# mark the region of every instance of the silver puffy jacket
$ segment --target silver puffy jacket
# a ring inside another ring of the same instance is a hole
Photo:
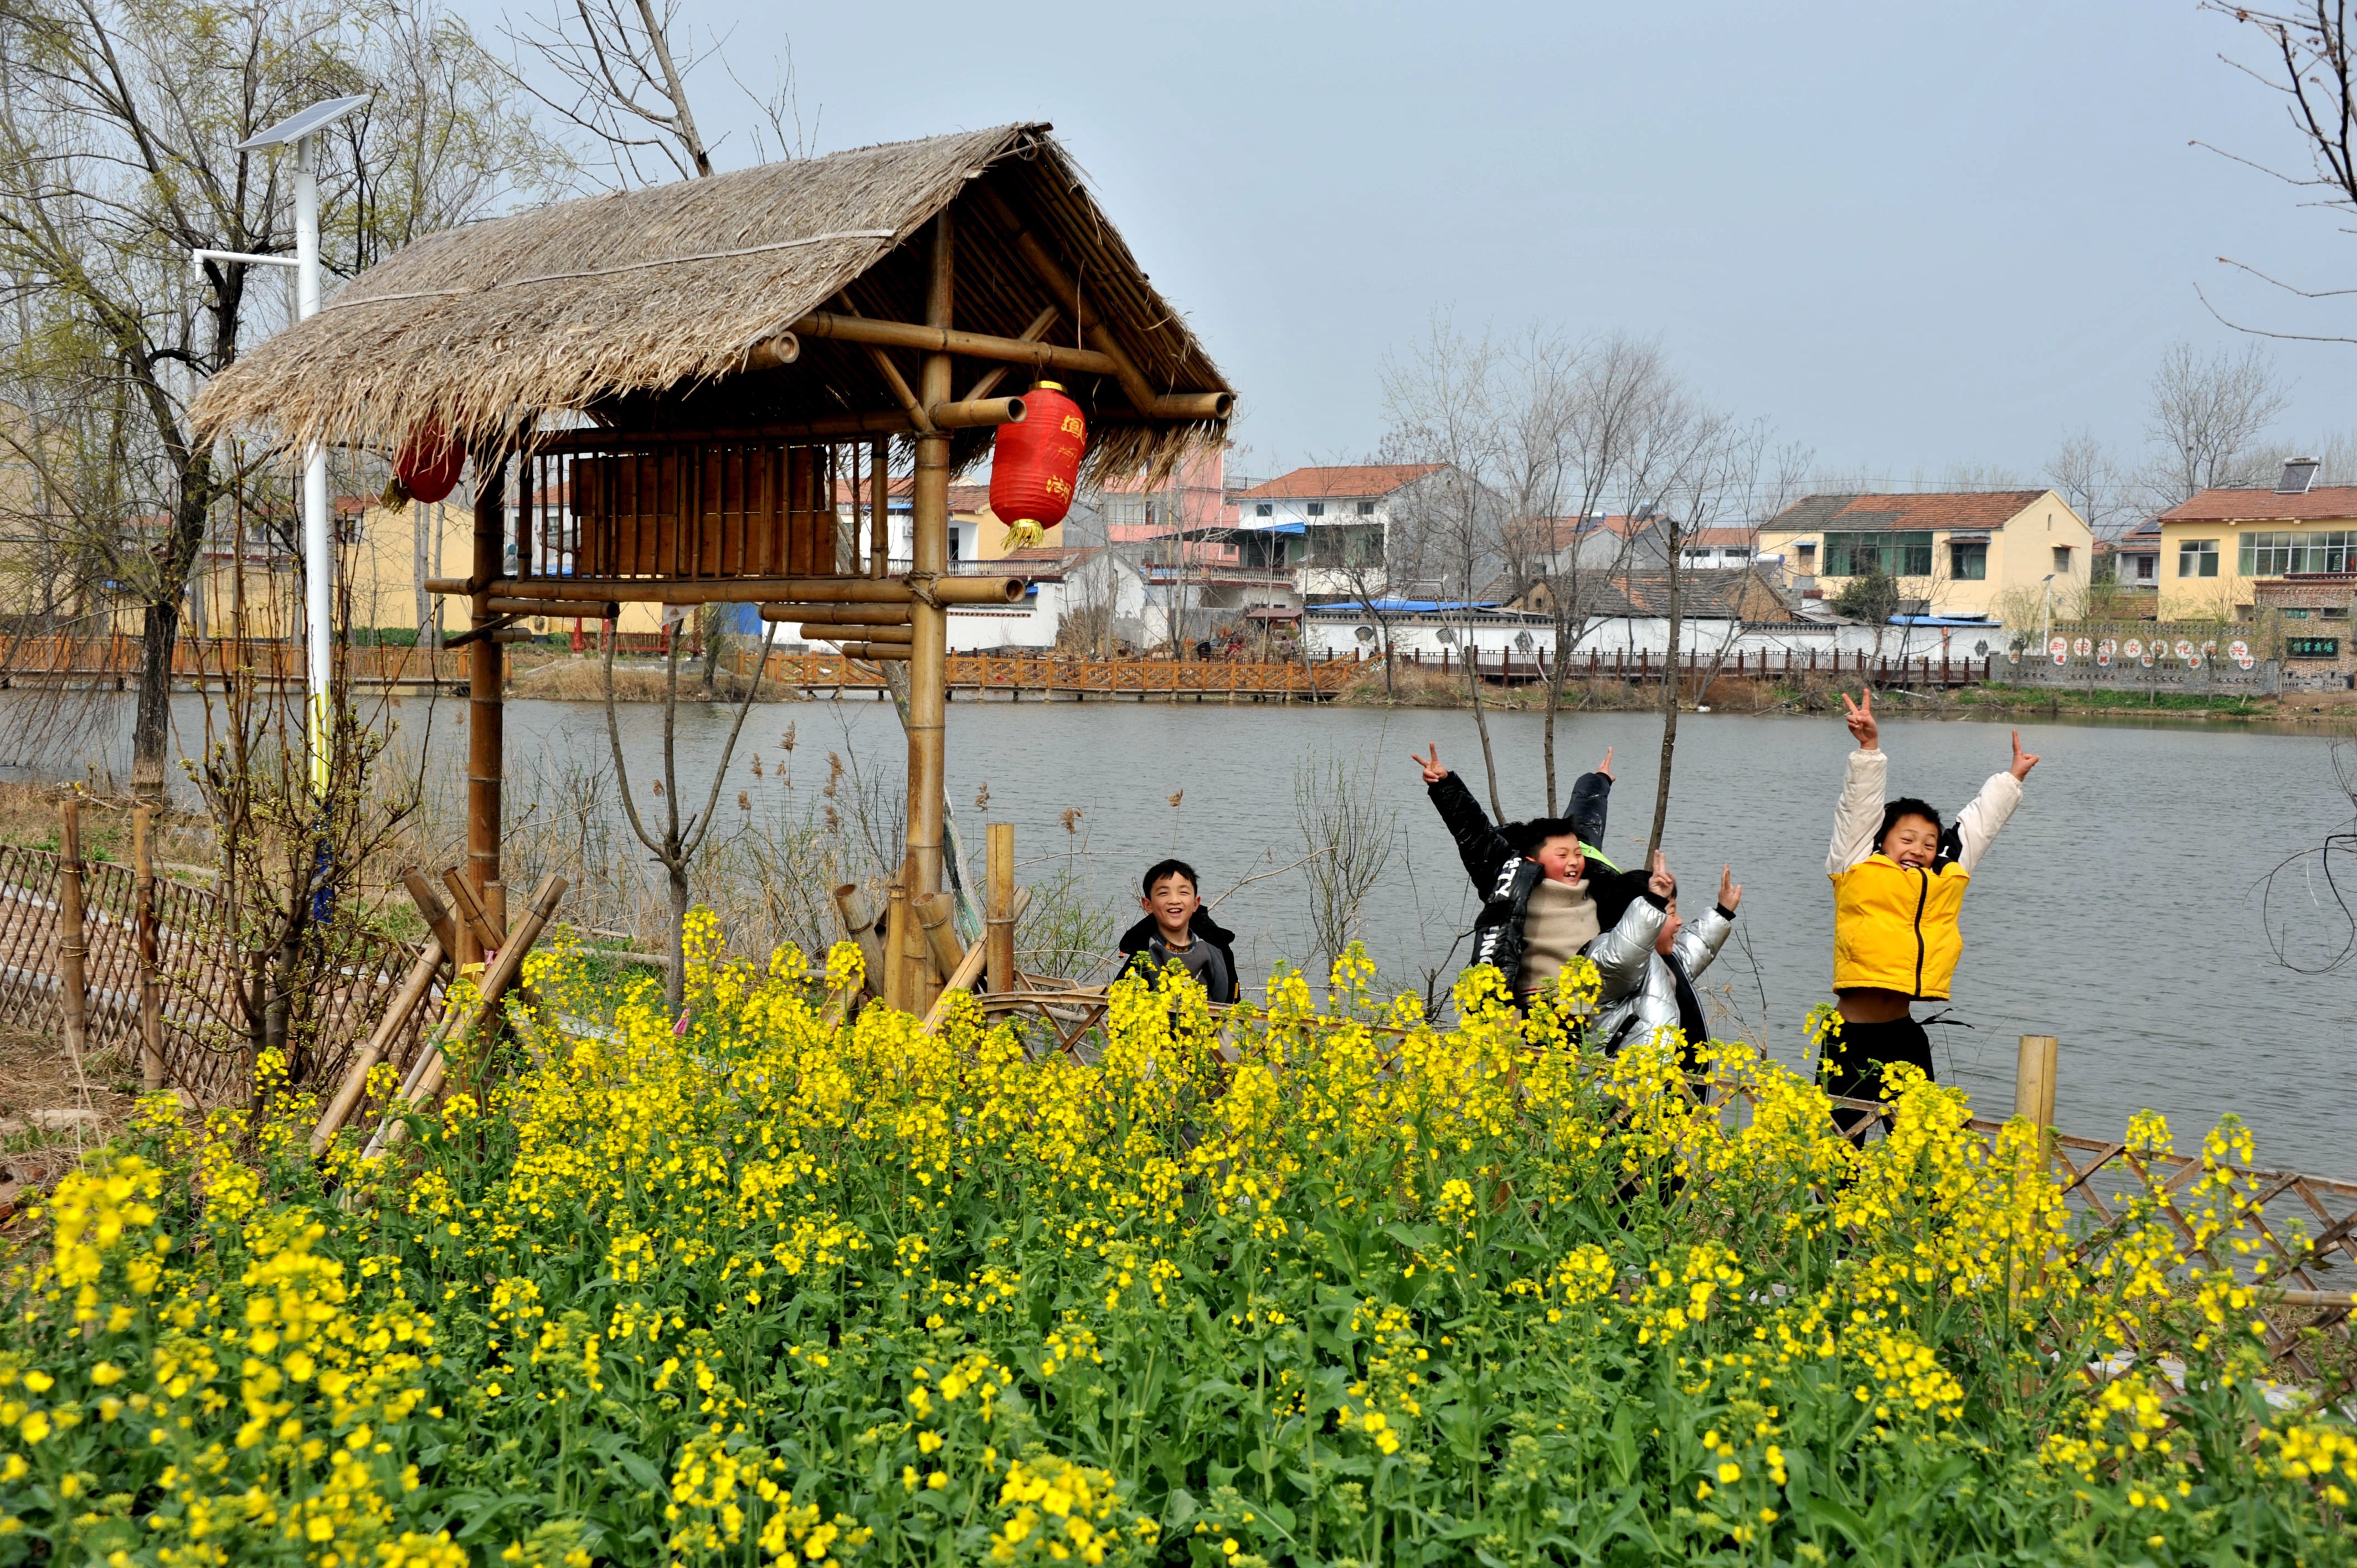
[[[1605,1050],[1616,1053],[1631,1041],[1651,1038],[1659,1029],[1680,1026],[1674,975],[1654,947],[1666,914],[1643,898],[1636,900],[1615,928],[1593,940],[1585,950],[1598,968],[1602,983],[1593,1036]],[[1672,946],[1690,984],[1712,963],[1731,930],[1732,920],[1714,907],[1684,923]]]

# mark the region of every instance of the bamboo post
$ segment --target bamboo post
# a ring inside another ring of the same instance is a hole
[[[948,484],[949,435],[936,430],[915,437],[910,589],[919,596],[911,607],[912,644],[909,675],[907,803],[908,895],[913,899],[941,890],[945,796],[946,611],[932,593],[933,582],[947,572],[949,529]],[[953,209],[944,209],[933,220],[926,317],[928,325],[947,329],[952,324],[953,292]],[[951,399],[952,358],[947,352],[928,354],[922,367],[922,401],[927,407]]]
[[[312,1156],[319,1155],[358,1107],[364,1092],[368,1075],[382,1058],[404,1024],[425,997],[441,966],[445,954],[439,937],[429,934],[425,945],[390,1003],[382,1021],[344,1076],[332,1101],[317,1123],[308,1142]]]
[[[500,881],[501,790],[503,779],[503,649],[494,639],[484,635],[468,643],[468,739],[466,882],[478,898],[488,903],[498,897],[492,890]],[[471,579],[484,585],[504,575],[503,520],[507,456],[478,451],[471,461],[476,481]],[[459,966],[484,961],[471,924],[460,932]],[[471,627],[487,628],[492,621],[487,593],[478,593],[471,601]]]
[[[2029,1119],[2040,1129],[2053,1127],[2059,1044],[2056,1036],[2024,1035],[2019,1037],[2015,1091],[2014,1115]]]
[[[450,893],[459,922],[461,945],[470,940],[485,962],[490,961],[507,942],[502,924],[494,919],[477,895],[476,889],[455,868],[443,872],[444,887]]]
[[[87,1043],[86,938],[78,797],[70,796],[61,802],[60,859],[56,935],[59,988],[66,1045],[77,1084],[88,1093],[83,1064]]]
[[[886,965],[883,950],[875,932],[876,923],[856,884],[845,884],[834,889],[834,900],[847,935],[858,945],[862,956],[866,990],[880,997],[885,994]]]
[[[157,923],[154,904],[155,881],[151,847],[152,807],[140,805],[134,811],[134,850],[135,940],[139,976],[139,1013],[143,1089],[151,1093],[165,1087],[160,983],[158,976],[159,946]]]
[[[869,573],[870,578],[880,579],[888,575],[889,553],[888,508],[889,442],[878,439],[872,446],[870,481],[870,529],[871,534]]]
[[[886,927],[883,976],[883,998],[888,1006],[902,1011],[909,1011],[908,958],[909,915],[905,867],[902,878],[890,886]]]
[[[987,953],[987,988],[994,993],[1001,993],[1012,988],[1014,970],[1014,824],[998,822],[989,824],[986,831],[986,918],[985,944]]]
[[[953,919],[955,899],[946,893],[929,895],[914,902],[933,972],[944,977],[954,974],[963,965],[967,952],[956,933]]]

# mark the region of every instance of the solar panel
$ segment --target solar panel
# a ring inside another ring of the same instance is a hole
[[[255,150],[290,144],[344,116],[368,101],[368,94],[358,94],[325,101],[304,109],[255,135],[235,145],[235,150]]]

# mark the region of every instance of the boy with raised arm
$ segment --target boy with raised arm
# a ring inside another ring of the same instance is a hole
[[[1834,983],[1841,1021],[1825,1048],[1829,1093],[1850,1098],[1878,1099],[1885,1066],[1906,1061],[1934,1076],[1927,1034],[1910,1012],[1914,1000],[1945,1001],[1963,947],[1958,915],[1970,875],[2022,798],[2022,781],[2040,758],[2022,750],[2013,731],[2011,768],[1990,777],[1952,825],[1943,826],[1936,809],[1913,796],[1885,800],[1887,767],[1868,691],[1856,703],[1844,694],[1847,726],[1858,744],[1849,757],[1826,864],[1835,897]],[[1869,1113],[1843,1108],[1835,1122],[1850,1136],[1860,1135]]]
[[[1658,853],[1651,873],[1620,873],[1582,842],[1589,828],[1600,838],[1611,779],[1608,766],[1576,781],[1573,793],[1574,818],[1542,818],[1494,826],[1459,778],[1438,760],[1436,745],[1414,759],[1423,772],[1429,796],[1455,840],[1469,877],[1485,902],[1474,928],[1473,963],[1497,967],[1510,993],[1524,1004],[1608,928],[1622,938],[1598,967],[1604,1002],[1616,1001],[1641,983],[1674,885]]]

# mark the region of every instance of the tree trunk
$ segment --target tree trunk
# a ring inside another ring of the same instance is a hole
[[[164,798],[167,748],[169,745],[172,660],[179,628],[181,602],[201,542],[212,492],[210,456],[200,452],[190,454],[183,468],[172,529],[157,564],[158,579],[143,618],[141,661],[133,736],[132,789],[135,800],[159,805]]]
[[[683,933],[685,918],[690,908],[690,887],[685,865],[675,852],[665,866],[671,908],[669,940],[670,966],[666,981],[666,997],[673,1017],[678,1017],[683,1003],[684,968]]]
[[[1554,668],[1549,673],[1548,691],[1543,729],[1543,745],[1547,814],[1552,818],[1557,811],[1558,797],[1555,737],[1556,717],[1560,708],[1568,649],[1566,644],[1566,622],[1558,607],[1554,628]]]
[[[1663,671],[1663,726],[1654,808],[1647,851],[1648,863],[1663,841],[1671,789],[1679,709],[1680,679],[1678,666],[1681,632],[1681,589],[1676,541],[1671,541],[1668,574],[1668,645]]]
[[[1469,693],[1483,754],[1490,802],[1494,820],[1502,822],[1506,816],[1500,800],[1492,743],[1486,723],[1486,716],[1480,688],[1478,642],[1469,639],[1464,649],[1463,663],[1469,684]]]

